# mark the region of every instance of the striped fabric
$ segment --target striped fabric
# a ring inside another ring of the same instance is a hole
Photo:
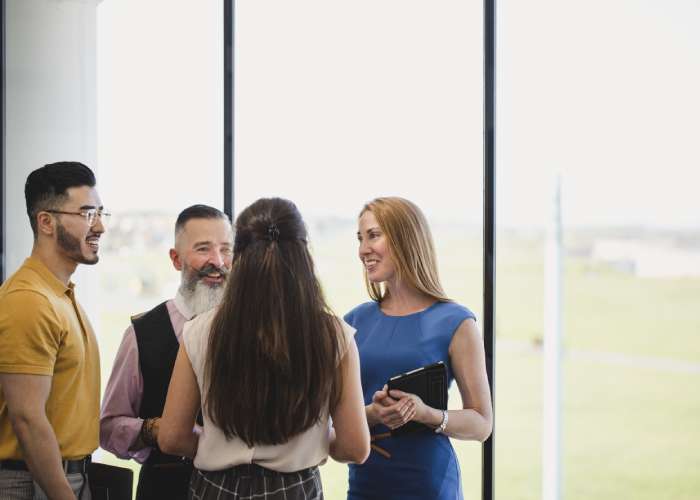
[[[291,473],[282,473],[263,468],[254,464],[246,464],[220,471],[209,471],[195,470],[191,478],[189,498],[193,500],[221,500],[225,499],[246,500],[323,500],[323,495],[319,470],[315,467]]]

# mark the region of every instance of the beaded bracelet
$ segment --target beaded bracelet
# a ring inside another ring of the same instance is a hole
[[[148,418],[144,420],[140,433],[141,439],[146,446],[157,447],[157,440],[153,433],[153,427],[158,417],[154,418]]]

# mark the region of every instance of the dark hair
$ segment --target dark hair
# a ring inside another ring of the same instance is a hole
[[[70,188],[84,186],[94,187],[96,183],[95,175],[90,168],[79,162],[63,161],[46,165],[31,172],[27,178],[25,185],[25,197],[27,213],[29,217],[31,227],[35,237],[37,236],[36,214],[43,210],[60,208],[60,205],[66,201],[68,197],[66,192]]]
[[[235,435],[251,447],[255,444],[281,444],[314,425],[338,403],[342,377],[338,367],[341,351],[340,324],[325,302],[307,246],[307,232],[299,211],[292,202],[279,198],[259,199],[240,213],[236,221],[233,263],[224,298],[212,322],[205,366],[206,396],[203,403],[208,415],[229,439]]]
[[[210,206],[202,204],[196,204],[182,210],[177,218],[175,226],[175,232],[176,234],[183,229],[187,222],[192,219],[214,219],[221,218],[229,220],[228,216],[220,210]]]

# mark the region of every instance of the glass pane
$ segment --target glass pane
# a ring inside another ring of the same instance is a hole
[[[357,304],[368,301],[357,256],[357,216],[364,203],[377,196],[398,195],[416,202],[426,213],[434,232],[442,280],[448,295],[481,315],[482,207],[482,8],[480,2],[438,1],[430,4],[400,1],[371,2],[283,1],[237,2],[235,54],[236,124],[236,211],[262,196],[282,196],[296,202],[307,222],[316,263],[327,297],[337,314],[343,315]],[[461,463],[463,483],[469,499],[480,495],[480,445],[454,441]],[[347,467],[330,462],[323,469],[324,486],[328,499],[346,498]],[[460,405],[457,387],[450,397],[451,405]]]
[[[700,406],[700,345],[697,306],[700,301],[700,202],[697,197],[699,151],[693,138],[700,114],[699,5],[695,2],[537,2],[501,4],[499,23],[499,102],[498,143],[500,232],[498,239],[497,486],[498,498],[555,498],[547,492],[556,479],[546,479],[542,460],[559,470],[561,499],[686,498],[697,498],[700,438],[697,416]],[[545,325],[554,318],[544,308],[556,304],[546,299],[545,277],[557,263],[546,251],[554,206],[552,188],[558,171],[561,180],[562,282],[560,309],[563,315],[560,364],[559,453],[549,454],[545,444],[555,428],[544,422],[543,405],[554,401],[555,393],[547,388],[542,356],[549,341]]]
[[[119,344],[132,315],[149,310],[164,301],[174,297],[180,282],[180,273],[173,268],[168,252],[173,245],[174,221],[181,210],[195,203],[202,203],[223,209],[223,10],[221,2],[205,2],[192,9],[192,2],[165,0],[100,2],[97,12],[98,158],[101,169],[98,186],[104,201],[114,214],[106,237],[100,264],[101,298],[100,335],[104,388]],[[101,459],[116,461],[111,454],[104,453]],[[137,467],[133,460],[122,465]]]

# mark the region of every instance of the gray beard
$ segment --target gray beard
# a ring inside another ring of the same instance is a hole
[[[194,315],[198,315],[217,307],[222,300],[225,290],[224,284],[216,287],[211,287],[199,280],[198,280],[193,288],[184,282],[180,286],[179,291],[186,305]]]

